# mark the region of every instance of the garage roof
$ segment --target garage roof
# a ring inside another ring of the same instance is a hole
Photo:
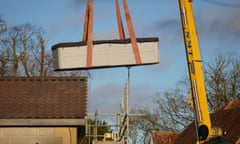
[[[59,120],[60,119],[83,119],[87,114],[87,107],[88,81],[86,77],[27,77],[20,77],[16,78],[8,77],[6,78],[0,78],[0,120],[4,120],[9,122],[12,120],[43,119],[47,120],[51,119]],[[49,121],[45,122],[49,124]],[[62,121],[66,122],[67,125],[67,121]],[[32,124],[34,123],[32,120]]]

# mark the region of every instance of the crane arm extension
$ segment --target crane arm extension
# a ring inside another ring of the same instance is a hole
[[[211,126],[210,114],[208,109],[208,105],[205,85],[204,80],[204,76],[202,67],[202,63],[199,45],[198,40],[197,32],[194,19],[194,15],[192,5],[192,1],[194,0],[179,0],[179,7],[181,19],[182,27],[183,34],[185,47],[186,57],[187,61],[191,87],[191,94],[192,98],[191,98],[193,105],[195,113],[195,117],[197,126],[197,136],[199,143],[203,143],[214,137],[221,135],[221,130],[213,128]]]

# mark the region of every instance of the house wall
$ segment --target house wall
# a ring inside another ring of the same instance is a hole
[[[77,144],[77,139],[76,141],[77,136],[77,132],[76,128],[27,128],[23,127],[25,128],[0,128],[0,144]]]

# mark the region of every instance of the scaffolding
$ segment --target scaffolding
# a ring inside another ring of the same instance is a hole
[[[110,139],[110,141],[115,142],[118,144],[128,144],[129,142],[129,126],[130,128],[129,121],[129,117],[144,116],[144,114],[137,114],[129,113],[129,107],[130,87],[130,67],[128,67],[128,77],[125,85],[124,92],[122,98],[121,105],[121,111],[120,113],[108,114],[99,114],[96,109],[95,114],[88,114],[88,116],[86,119],[86,138],[87,136],[89,140],[89,144],[90,144],[90,138],[93,138],[94,144],[98,144],[98,138],[102,138],[102,141],[106,141],[106,139]],[[117,121],[116,124],[110,125],[107,126],[112,127],[118,128],[117,129],[117,131],[112,133],[106,133],[103,135],[99,135],[98,132],[98,127],[106,126],[104,125],[99,125],[98,123],[99,117],[116,117]],[[90,117],[94,117],[94,125],[89,124],[88,120]],[[93,126],[93,133],[92,135],[90,130]]]

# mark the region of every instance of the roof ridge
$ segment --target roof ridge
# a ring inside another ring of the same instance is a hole
[[[75,77],[58,77],[51,76],[49,77],[2,77],[1,76],[0,81],[10,81],[8,82],[13,81],[46,81],[50,80],[54,81],[58,80],[63,81],[63,80],[70,81],[83,80],[88,78],[86,77],[81,76]]]
[[[234,100],[230,101],[226,106],[224,106],[222,110],[228,110],[236,108],[240,108],[240,100]]]

